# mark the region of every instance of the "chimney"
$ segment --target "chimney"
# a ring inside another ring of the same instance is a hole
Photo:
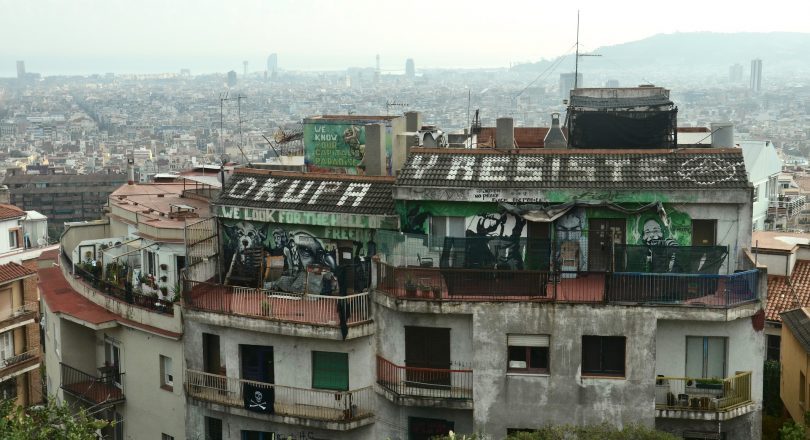
[[[514,123],[512,117],[503,117],[496,120],[496,149],[513,149],[515,145],[514,142]]]
[[[729,148],[734,147],[734,136],[733,123],[729,122],[723,122],[719,123],[711,123],[711,148]]]
[[[383,176],[387,175],[386,143],[385,138],[386,131],[384,125],[379,123],[367,124],[365,127],[365,134],[366,142],[363,162],[365,166],[365,174],[371,176]]]
[[[551,114],[552,124],[544,139],[544,148],[557,148],[562,149],[567,148],[567,141],[564,134],[561,129],[560,124],[560,115],[557,111]]]
[[[419,131],[422,125],[421,116],[420,112],[413,111],[405,112],[406,122],[406,132],[415,132]]]
[[[128,156],[127,159],[127,169],[128,181],[128,185],[133,185],[134,183],[134,157],[132,156]]]

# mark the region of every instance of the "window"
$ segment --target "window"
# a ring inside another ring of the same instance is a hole
[[[589,375],[618,376],[624,376],[625,372],[625,348],[626,338],[621,336],[582,336],[582,375]]]
[[[432,247],[439,247],[443,246],[445,237],[465,237],[465,217],[432,216],[430,224],[430,242]]]
[[[161,435],[161,440],[174,440],[174,437],[170,435],[163,433]]]
[[[222,420],[217,418],[209,417],[205,416],[205,440],[223,440],[222,431]]]
[[[780,361],[780,351],[781,335],[767,335],[767,360]]]
[[[160,365],[161,383],[161,388],[165,389],[170,391],[173,390],[173,378],[172,359],[166,356],[160,355],[159,358]]]
[[[154,252],[146,251],[147,269],[147,273],[152,275],[156,275],[155,256]]]
[[[104,375],[112,379],[115,385],[121,388],[121,377],[120,372],[121,362],[119,345],[111,339],[105,337],[105,358]]]
[[[326,352],[312,351],[312,388],[319,389],[348,390],[349,386],[349,376],[348,353]]]
[[[6,361],[14,356],[14,348],[13,331],[8,331],[0,334],[0,361]]]
[[[124,428],[123,424],[124,420],[122,415],[116,412],[114,415],[114,426],[113,424],[114,432],[114,440],[124,440]]]
[[[548,373],[549,369],[549,335],[507,335],[508,355],[508,360],[507,371],[512,372],[543,373]]]
[[[20,246],[19,241],[19,229],[9,229],[8,232],[9,247],[13,249],[18,247]]]
[[[705,378],[725,378],[726,343],[726,338],[720,337],[703,337],[687,336],[686,358],[686,374],[688,377]]]
[[[6,400],[16,398],[17,394],[17,384],[16,377],[12,377],[12,378],[1,383],[0,384],[0,399]]]
[[[754,203],[758,201],[760,189],[761,189],[761,185],[758,185],[754,186],[752,201]]]
[[[799,382],[799,405],[803,408],[805,407],[806,397],[806,381],[805,374],[800,371]]]

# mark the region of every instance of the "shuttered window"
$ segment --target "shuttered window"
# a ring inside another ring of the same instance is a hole
[[[508,353],[508,358],[507,371],[514,372],[539,373],[548,373],[549,369],[549,335],[514,335],[507,335]]]
[[[312,388],[319,389],[325,389],[345,391],[349,389],[349,378],[348,353],[312,351]]]

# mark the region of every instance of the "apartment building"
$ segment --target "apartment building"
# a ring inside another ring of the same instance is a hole
[[[4,264],[0,264],[0,396],[4,399],[14,399],[19,406],[27,407],[43,401],[42,379],[39,370],[41,366],[40,335],[38,323],[39,311],[36,285],[37,281],[36,269],[13,262]]]
[[[208,202],[191,186],[186,193],[182,182],[145,185],[125,184],[111,193],[109,200],[109,213],[106,218],[90,222],[68,223],[60,241],[61,251],[56,266],[40,270],[40,288],[42,292],[46,340],[49,347],[46,358],[48,388],[59,400],[84,407],[98,417],[117,422],[103,434],[109,439],[160,438],[164,440],[190,438],[185,431],[185,396],[181,385],[185,365],[182,341],[184,332],[179,303],[179,274],[185,267],[184,235],[187,221],[194,221],[200,212],[208,212]]]
[[[196,253],[185,295],[187,432],[219,439],[266,439],[278,434],[315,438],[422,439],[449,431],[487,433],[495,438],[549,424],[640,423],[688,438],[760,438],[765,277],[745,250],[751,246],[751,191],[741,149],[631,150],[512,150],[513,141],[505,148],[466,150],[413,148],[395,178],[240,170],[227,182],[213,208],[216,225],[189,243],[188,254]],[[367,163],[385,163],[383,143],[366,143]]]

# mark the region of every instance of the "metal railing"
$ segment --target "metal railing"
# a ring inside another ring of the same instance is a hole
[[[350,422],[373,416],[374,395],[371,387],[345,391],[337,391],[297,388],[224,376],[187,369],[185,385],[187,395],[193,398],[230,406],[254,410],[260,409],[251,407],[250,401],[251,395],[245,396],[245,389],[260,390],[264,396],[272,396],[263,402],[270,408],[261,408],[262,412],[294,417],[335,422]]]
[[[9,368],[24,362],[28,360],[35,359],[39,354],[39,348],[37,347],[16,355],[11,356],[3,360],[2,365],[0,365],[0,368]]]
[[[752,270],[726,275],[714,275],[675,273],[557,271],[545,271],[481,270],[426,267],[399,267],[377,262],[377,290],[395,298],[440,301],[549,301],[571,303],[654,304],[727,308],[758,299],[758,270]]]
[[[38,310],[38,303],[34,302],[25,302],[25,303],[17,307],[8,310],[0,311],[0,321],[3,321],[19,317],[28,314],[36,313]]]
[[[60,362],[61,372],[61,388],[65,391],[91,403],[97,404],[109,402],[121,401],[125,399],[123,389],[123,375],[126,373],[118,372],[112,372],[108,374],[97,376],[89,374]]]
[[[733,376],[722,379],[715,379],[680,377],[668,377],[660,376],[656,378],[655,399],[656,409],[666,410],[727,411],[753,402],[751,394],[752,372],[742,372]]]
[[[140,293],[132,289],[127,289],[99,278],[93,274],[76,265],[73,272],[83,281],[97,291],[105,295],[130,304],[149,309],[155,312],[170,315],[174,314],[173,302],[153,296]]]
[[[399,396],[452,399],[471,400],[473,396],[472,392],[473,384],[473,371],[468,369],[443,369],[410,367],[397,365],[377,355],[377,383],[384,388]]]
[[[184,289],[184,301],[186,307],[197,310],[256,318],[329,326],[339,326],[342,322],[349,326],[372,321],[370,292],[348,295],[344,297],[334,296],[277,292],[262,289],[250,288],[187,280]]]

